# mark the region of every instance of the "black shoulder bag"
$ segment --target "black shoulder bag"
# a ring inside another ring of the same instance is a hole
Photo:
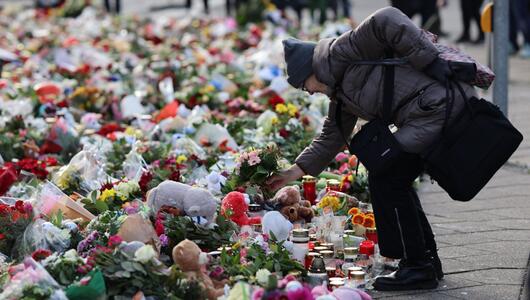
[[[358,131],[349,143],[344,135],[341,121],[342,107],[342,99],[336,98],[337,103],[335,114],[336,123],[347,146],[351,154],[355,154],[370,173],[376,174],[386,171],[404,152],[388,126],[392,123],[392,105],[394,94],[394,83],[395,65],[405,64],[407,60],[388,58],[392,56],[390,51],[386,51],[386,59],[378,61],[358,61],[351,63],[354,65],[384,65],[383,104],[383,110],[382,119],[375,119],[364,125],[360,131]]]
[[[508,160],[523,140],[523,136],[511,123],[496,105],[483,99],[472,98],[468,99],[459,82],[448,79],[446,91],[447,104],[445,125],[440,138],[428,150],[421,154],[425,162],[425,170],[449,195],[452,199],[460,201],[468,201],[475,197],[494,175]],[[465,102],[465,107],[451,124],[447,124],[454,102],[454,90],[453,85],[457,87]],[[451,91],[452,96],[448,97]]]

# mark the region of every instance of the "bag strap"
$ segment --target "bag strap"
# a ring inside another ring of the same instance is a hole
[[[393,98],[394,96],[395,66],[408,63],[406,59],[396,58],[392,58],[393,54],[392,49],[388,48],[384,50],[386,59],[375,61],[355,61],[350,64],[353,65],[382,65],[384,68],[383,103],[382,112],[383,121],[388,125],[392,124],[391,123]],[[349,143],[344,133],[342,125],[342,100],[334,95],[339,88],[338,84],[335,88],[333,97],[336,102],[335,119],[341,135],[351,154],[353,154]],[[329,55],[328,57],[328,63],[329,61]]]

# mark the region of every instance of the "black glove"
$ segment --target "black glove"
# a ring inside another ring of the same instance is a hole
[[[446,82],[448,77],[449,77],[453,74],[449,65],[449,62],[441,58],[438,57],[424,69],[425,74],[438,81],[444,83]]]

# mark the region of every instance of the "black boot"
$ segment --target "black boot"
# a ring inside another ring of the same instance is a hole
[[[404,258],[400,263],[398,270],[389,275],[377,277],[373,285],[375,290],[384,291],[395,291],[410,290],[429,289],[433,289],[438,286],[438,282],[436,278],[435,270],[429,260],[415,261],[408,261]]]
[[[444,274],[442,268],[442,264],[440,259],[438,255],[436,250],[434,251],[428,250],[426,254],[434,268],[436,276],[438,280],[442,280],[444,276]]]

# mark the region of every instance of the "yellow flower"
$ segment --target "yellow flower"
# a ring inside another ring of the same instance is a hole
[[[276,112],[282,114],[288,112],[288,109],[286,105],[282,103],[278,104],[275,107]]]
[[[110,198],[114,197],[116,194],[116,192],[112,189],[105,189],[102,193],[99,200],[106,201]]]
[[[274,125],[278,124],[279,123],[279,119],[277,117],[273,117],[272,119],[271,117],[271,124]]]
[[[187,161],[187,159],[185,155],[179,155],[176,160],[177,164],[181,164]]]
[[[290,103],[286,105],[288,106],[287,107],[289,115],[292,117],[296,116],[296,115],[298,112],[298,108],[294,105]]]
[[[205,86],[200,90],[201,94],[207,94],[212,92],[215,91],[215,87],[213,85],[209,84]]]
[[[330,195],[323,197],[318,204],[318,207],[321,208],[329,207],[334,211],[338,210],[340,206],[340,202],[337,196],[328,196]]]

